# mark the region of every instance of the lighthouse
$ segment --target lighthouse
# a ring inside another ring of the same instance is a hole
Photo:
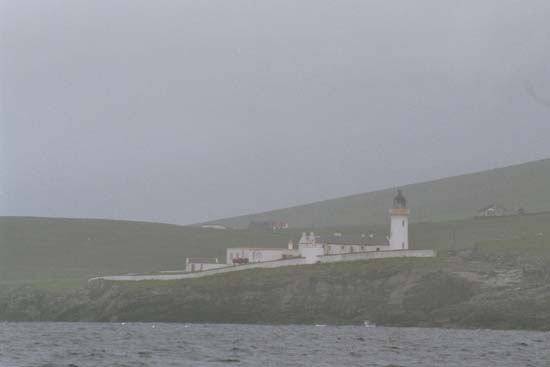
[[[400,189],[398,193],[393,202],[393,206],[390,210],[391,226],[390,239],[389,237],[390,250],[408,250],[408,220],[410,212],[406,205],[406,200]]]

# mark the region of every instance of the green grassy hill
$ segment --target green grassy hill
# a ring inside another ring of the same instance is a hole
[[[223,262],[226,248],[236,246],[285,247],[289,239],[297,240],[303,230],[310,231],[311,213],[315,214],[316,234],[329,235],[336,231],[348,234],[371,233],[381,239],[389,233],[387,211],[395,190],[387,190],[272,212],[268,214],[230,219],[222,223],[235,227],[246,226],[249,220],[275,219],[289,221],[294,228],[274,232],[243,229],[220,230],[152,223],[89,219],[0,217],[0,320],[52,320],[226,322],[279,323],[358,323],[366,319],[385,325],[550,329],[550,212],[542,212],[550,208],[550,159],[527,164],[404,187],[413,215],[410,231],[411,249],[431,248],[438,251],[438,257],[430,259],[398,259],[254,270],[183,281],[123,283],[100,282],[87,284],[87,278],[100,275],[182,269],[186,257],[219,257]],[[472,217],[478,207],[493,203],[509,208],[523,207],[529,212],[541,212],[518,216],[479,218]]]
[[[290,238],[297,240],[302,229],[291,229],[286,231],[264,232],[241,230],[211,230],[193,227],[150,223],[86,219],[65,219],[5,217],[0,219],[0,283],[12,282],[37,282],[52,283],[67,282],[80,283],[93,276],[134,272],[183,269],[186,257],[218,257],[225,260],[225,248],[235,246],[284,247]],[[548,237],[550,225],[550,213],[543,214],[481,219],[470,218],[463,220],[429,223],[417,223],[410,225],[411,248],[434,248],[443,255],[449,250],[467,249],[482,241],[510,239],[533,236],[542,233]],[[377,238],[387,236],[388,224],[365,227],[327,228],[316,229],[316,233],[326,235],[338,230],[347,234],[374,233]]]
[[[196,279],[168,281],[120,282],[94,281],[79,289],[46,289],[34,286],[0,285],[0,320],[25,321],[35,320],[68,321],[125,321],[227,323],[298,324],[362,324],[363,320],[370,320],[378,325],[407,326],[550,330],[550,236],[539,233],[523,236],[518,233],[511,239],[482,241],[464,250],[451,251],[435,258],[409,259],[389,259],[250,270]],[[475,233],[488,232],[509,223],[479,222]],[[522,223],[534,230],[533,223]],[[502,227],[499,233],[506,234]]]
[[[288,242],[288,235],[282,234],[260,233],[236,230],[224,231],[155,223],[108,220],[16,217],[0,217],[0,281],[80,280],[101,274],[111,274],[165,270],[184,269],[186,257],[219,257],[223,262],[225,258],[225,248],[233,246],[275,246]]]
[[[433,181],[402,186],[412,212],[410,221],[417,222],[442,221],[464,218],[474,216],[477,210],[489,204],[496,204],[511,210],[522,208],[532,212],[550,210],[550,159],[538,161],[476,173],[441,179]],[[316,227],[337,226],[352,226],[376,223],[387,223],[388,208],[395,194],[395,188],[385,190],[362,194],[262,213],[218,220],[211,223],[221,224],[234,228],[246,228],[251,221],[279,221],[288,222],[291,227],[310,227],[313,223]]]

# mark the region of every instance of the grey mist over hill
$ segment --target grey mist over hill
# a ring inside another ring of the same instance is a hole
[[[409,1],[224,1],[87,1],[0,0],[0,185],[0,215],[116,218],[185,224],[263,211],[515,164],[550,157],[550,93],[549,2],[545,0]],[[501,196],[500,189],[481,191],[482,181],[472,181],[471,187],[480,206],[494,197],[506,205],[515,206],[516,200]],[[380,220],[389,192],[365,203],[376,208],[376,213],[357,216],[357,221]],[[445,196],[434,183],[433,194],[407,187],[411,204]],[[414,213],[419,220],[448,215],[442,210],[432,212],[417,206]],[[454,195],[454,209],[464,214],[475,208]],[[345,204],[336,217],[347,217],[359,213]],[[539,208],[542,204],[521,198],[516,204]],[[330,222],[329,218],[314,218],[321,224]]]
[[[472,217],[478,214],[478,210],[488,205],[496,205],[512,213],[522,210],[533,213],[550,210],[550,196],[548,192],[550,185],[550,159],[470,174],[446,178],[433,181],[402,186],[408,199],[408,204],[411,209],[411,221],[416,222],[442,221]],[[377,223],[386,223],[389,217],[388,210],[395,192],[395,187],[385,190],[333,199],[310,204],[220,220],[211,222],[235,228],[245,228],[253,221],[271,221],[286,222],[292,227],[306,228],[313,227],[359,226]]]

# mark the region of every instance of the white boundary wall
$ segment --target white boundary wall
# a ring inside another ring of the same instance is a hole
[[[98,280],[127,281],[156,280],[173,280],[194,278],[198,278],[213,275],[258,268],[273,268],[297,265],[305,265],[305,258],[296,258],[294,259],[289,259],[266,262],[246,264],[245,265],[231,266],[231,265],[221,268],[190,273],[153,275],[123,275],[98,277],[89,279],[89,281]]]
[[[435,257],[436,255],[435,250],[390,250],[388,251],[374,251],[359,253],[353,253],[332,255],[328,255],[319,257],[319,263],[329,263],[351,261],[367,260],[387,258],[419,257]]]
[[[88,281],[100,280],[119,281],[169,280],[174,280],[196,278],[231,272],[260,268],[275,268],[288,266],[307,265],[305,257],[289,259],[249,264],[236,266],[231,266],[198,272],[177,274],[145,275],[129,275],[107,276],[92,278]],[[393,251],[382,251],[360,252],[345,254],[318,256],[318,263],[330,263],[352,261],[369,260],[387,258],[422,257],[435,257],[437,253],[433,250],[397,250]]]

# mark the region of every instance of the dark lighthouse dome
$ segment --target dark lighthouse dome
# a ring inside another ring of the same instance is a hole
[[[393,207],[396,208],[406,208],[406,200],[402,193],[402,190],[398,190],[398,192],[396,196],[393,201]]]

